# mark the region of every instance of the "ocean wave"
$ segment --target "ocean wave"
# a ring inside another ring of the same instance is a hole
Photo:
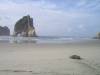
[[[69,37],[19,37],[5,36],[0,36],[0,42],[1,42],[5,43],[3,42],[8,43],[69,43],[78,42],[83,40],[87,40],[89,38],[83,38]]]

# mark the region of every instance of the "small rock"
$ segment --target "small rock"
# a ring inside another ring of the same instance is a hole
[[[77,55],[73,55],[69,57],[72,59],[76,59],[80,60],[83,59],[79,56]]]

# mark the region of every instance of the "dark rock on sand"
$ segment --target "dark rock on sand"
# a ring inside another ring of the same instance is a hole
[[[77,55],[73,55],[69,57],[72,59],[76,59],[80,60],[83,59],[79,56]]]

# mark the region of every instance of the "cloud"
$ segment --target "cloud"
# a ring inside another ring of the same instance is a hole
[[[100,23],[99,19],[100,15],[96,13],[99,13],[99,5],[98,0],[93,0],[95,1],[90,2],[90,0],[63,0],[57,1],[59,0],[20,0],[22,1],[16,0],[1,0],[0,5],[0,18],[2,19],[0,23],[2,26],[7,25],[10,29],[11,27],[11,31],[13,34],[13,30],[15,22],[20,18],[25,15],[29,14],[34,18],[34,22],[37,34],[40,35],[46,35],[59,36],[76,35],[81,35],[83,33],[89,33],[83,35],[89,35],[94,34],[98,31],[100,30]],[[92,30],[94,31],[91,31]]]

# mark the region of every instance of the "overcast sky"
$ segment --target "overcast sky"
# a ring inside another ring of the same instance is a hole
[[[19,19],[23,16],[24,16],[28,14],[32,17],[34,18],[34,25],[36,29],[37,34],[39,35],[62,36],[96,36],[94,35],[98,32],[100,32],[100,0],[0,0],[0,26],[7,26],[11,29],[11,33],[13,33],[13,29],[16,22]]]

